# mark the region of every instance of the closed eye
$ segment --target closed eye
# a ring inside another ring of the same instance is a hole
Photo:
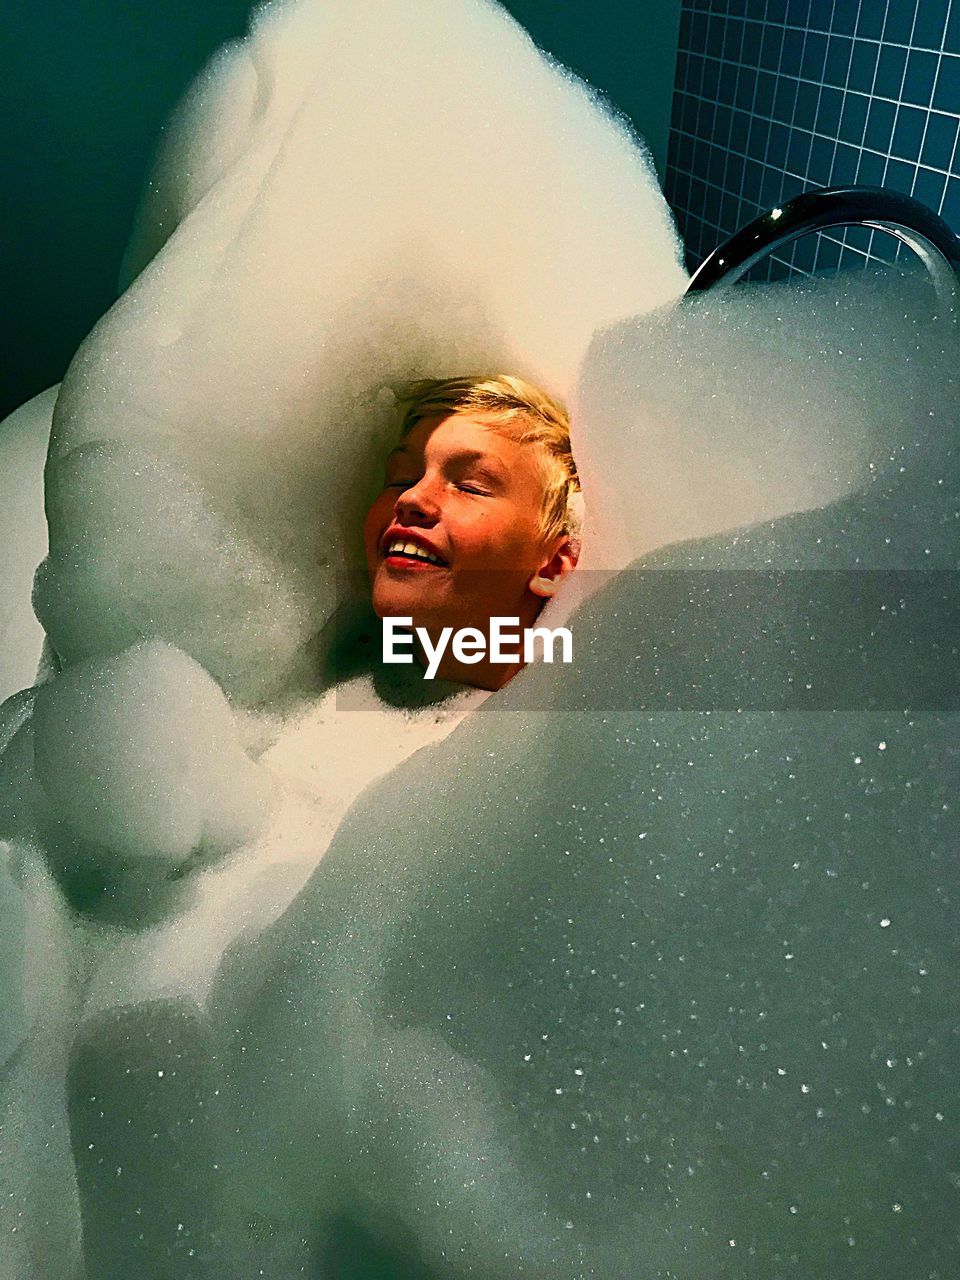
[[[456,487],[462,491],[482,496],[489,496],[489,491],[474,485],[462,483],[458,483]],[[386,481],[383,488],[396,488],[405,489],[413,487],[418,481],[413,480]]]

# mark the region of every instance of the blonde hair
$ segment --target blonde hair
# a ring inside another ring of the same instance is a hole
[[[539,532],[547,542],[562,534],[569,535],[579,551],[582,528],[582,494],[570,443],[568,412],[562,402],[536,386],[515,376],[501,374],[492,376],[470,376],[442,379],[423,379],[408,383],[399,389],[398,397],[403,411],[400,430],[403,437],[423,418],[464,414],[483,418],[490,428],[518,443],[537,445],[544,477],[544,497],[539,520]]]

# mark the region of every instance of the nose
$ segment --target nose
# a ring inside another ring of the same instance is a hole
[[[439,510],[435,493],[428,477],[425,475],[413,485],[401,491],[396,500],[394,509],[396,517],[400,520],[407,522],[412,519],[421,519],[434,523],[439,517]]]

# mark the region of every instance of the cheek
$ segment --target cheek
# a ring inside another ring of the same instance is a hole
[[[501,571],[523,572],[534,557],[533,542],[524,520],[480,519],[468,529],[461,529],[457,542],[460,564],[468,562],[475,568],[494,568]]]
[[[495,558],[504,564],[504,567],[513,566],[519,568],[525,565],[535,557],[537,540],[535,530],[524,514],[508,519],[492,522],[487,532],[486,540],[488,548]]]

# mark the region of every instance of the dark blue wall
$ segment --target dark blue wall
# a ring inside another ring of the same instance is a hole
[[[117,296],[117,274],[149,162],[165,119],[194,75],[220,44],[243,33],[252,0],[199,0],[193,5],[169,6],[150,0],[125,0],[122,4],[91,0],[0,0],[0,170],[4,199],[0,260],[6,306],[0,325],[0,417],[37,392],[59,380],[80,341]]]
[[[960,232],[960,156],[956,147],[960,106],[960,0],[683,0],[666,188],[687,246],[691,268],[724,239],[761,212],[812,186],[857,184],[886,186],[921,199]],[[797,243],[796,265],[805,270],[835,265],[842,255],[839,239],[808,237]],[[846,238],[845,258],[865,253],[888,258],[896,242],[881,233],[857,232]]]

